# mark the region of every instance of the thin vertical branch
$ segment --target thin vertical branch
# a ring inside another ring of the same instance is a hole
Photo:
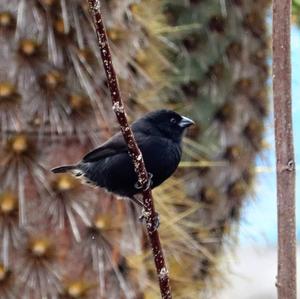
[[[105,27],[103,23],[100,8],[100,0],[88,0],[92,14],[98,40],[101,55],[105,71],[112,100],[113,108],[120,126],[121,131],[128,146],[128,150],[133,162],[135,171],[138,177],[139,183],[144,186],[143,191],[144,215],[145,217],[147,230],[152,249],[155,264],[160,287],[161,295],[163,299],[171,299],[172,297],[169,284],[169,277],[162,249],[158,232],[155,227],[155,220],[157,216],[154,206],[151,189],[146,187],[149,179],[142,155],[133,135],[132,131],[128,123],[121,96],[117,78],[113,65]]]
[[[278,274],[277,279],[278,299],[296,299],[296,245],[295,222],[295,167],[293,141],[292,122],[291,81],[290,42],[290,32],[291,0],[273,0],[273,83],[274,105],[277,166],[277,189],[278,211]]]

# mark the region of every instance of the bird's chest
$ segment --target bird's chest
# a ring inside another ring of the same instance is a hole
[[[147,171],[153,174],[154,186],[159,184],[170,176],[176,169],[180,161],[181,157],[181,148],[179,144],[176,144],[171,141],[164,141],[158,140],[160,141],[153,142],[146,147],[145,148],[141,148],[143,155]]]

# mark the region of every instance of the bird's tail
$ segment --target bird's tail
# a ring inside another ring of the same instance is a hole
[[[69,165],[65,166],[62,166],[51,169],[52,172],[55,173],[63,173],[71,171],[77,169],[77,166],[73,165]]]

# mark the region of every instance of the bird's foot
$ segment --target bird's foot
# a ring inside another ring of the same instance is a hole
[[[145,191],[149,189],[152,185],[153,184],[152,177],[153,179],[153,174],[149,172],[148,173],[148,182],[147,180],[146,185],[142,185],[139,181],[135,183],[134,187],[139,190],[143,189]]]
[[[145,206],[144,203],[142,202],[144,201],[142,201],[138,198],[134,196],[131,198],[130,199],[139,206],[143,208],[144,210]]]
[[[150,213],[145,211],[145,209],[142,210],[142,214],[139,218],[140,221],[142,222],[144,219],[148,228],[149,230],[150,228],[152,232],[156,231],[159,228],[160,224],[160,218],[158,213],[156,211],[154,217],[153,216],[151,220],[151,215]]]

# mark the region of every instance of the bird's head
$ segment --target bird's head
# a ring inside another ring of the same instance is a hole
[[[151,112],[145,115],[144,118],[147,122],[151,124],[155,130],[159,131],[162,135],[173,140],[179,141],[181,139],[184,132],[188,127],[194,124],[194,121],[171,110],[162,109],[164,110],[159,110]]]

